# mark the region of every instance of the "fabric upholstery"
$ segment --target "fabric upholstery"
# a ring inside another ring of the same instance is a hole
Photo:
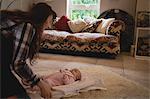
[[[111,23],[108,26],[106,30],[106,34],[97,33],[93,33],[85,32],[72,34],[68,32],[52,30],[48,30],[43,34],[43,38],[41,44],[41,48],[49,50],[63,51],[74,52],[88,53],[92,53],[96,54],[101,55],[102,52],[102,54],[111,55],[115,55],[115,56],[120,53],[120,34],[123,29],[124,24],[120,21],[116,20]]]
[[[120,33],[124,31],[125,29],[125,23],[122,21],[120,20],[116,20],[112,22],[111,23],[107,28],[106,33],[106,35],[113,35],[117,37],[118,41],[120,40]]]

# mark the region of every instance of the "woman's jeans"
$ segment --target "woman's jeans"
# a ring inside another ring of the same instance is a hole
[[[0,85],[1,89],[1,96],[0,98],[6,98],[10,96],[17,96],[18,99],[30,99],[30,98],[26,92],[26,91],[22,86],[18,80],[13,74],[11,71],[10,66],[12,60],[13,50],[13,38],[12,36],[8,37],[4,36],[1,32],[0,34],[0,39],[1,41],[0,46],[1,54],[0,52],[1,56],[0,68],[1,74],[1,87]]]

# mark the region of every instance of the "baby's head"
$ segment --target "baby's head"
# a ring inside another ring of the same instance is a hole
[[[81,80],[81,73],[79,69],[73,68],[75,69],[71,69],[70,71],[75,77],[75,81],[80,80]]]

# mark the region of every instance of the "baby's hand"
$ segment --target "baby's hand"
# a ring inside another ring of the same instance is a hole
[[[39,87],[37,86],[35,86],[31,88],[31,91],[40,91]]]

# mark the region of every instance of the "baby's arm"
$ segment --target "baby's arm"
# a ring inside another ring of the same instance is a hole
[[[74,82],[75,82],[74,78],[71,76],[65,74],[63,78],[64,85],[70,84]]]

